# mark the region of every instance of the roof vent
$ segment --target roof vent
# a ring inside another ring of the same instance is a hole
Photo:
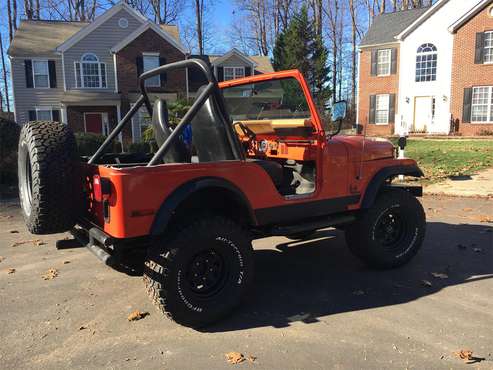
[[[122,17],[122,18],[119,19],[118,24],[120,28],[124,29],[128,28],[128,21],[127,19]]]

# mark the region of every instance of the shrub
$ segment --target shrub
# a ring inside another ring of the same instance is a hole
[[[128,151],[131,153],[150,153],[151,151],[150,144],[147,142],[134,142],[136,143],[131,143],[128,148]]]
[[[89,156],[95,153],[97,149],[101,146],[105,139],[105,137],[101,135],[93,133],[88,133],[78,132],[74,134],[76,140],[79,153],[82,156]]]
[[[1,118],[0,119],[0,184],[13,185],[17,184],[17,157],[18,143],[20,131],[20,127],[15,122]]]

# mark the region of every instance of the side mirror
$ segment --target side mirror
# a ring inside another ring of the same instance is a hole
[[[345,101],[340,101],[333,104],[331,110],[331,118],[332,122],[335,122],[340,121],[345,119],[347,114],[347,102]]]

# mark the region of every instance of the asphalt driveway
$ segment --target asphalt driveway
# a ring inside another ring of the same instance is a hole
[[[55,250],[55,241],[66,235],[39,237],[26,234],[16,202],[2,201],[0,212],[0,367],[7,369],[101,369],[221,369],[226,368],[279,369],[433,369],[468,368],[493,369],[493,199],[427,197],[423,200],[428,217],[427,237],[422,252],[406,267],[391,271],[371,271],[350,254],[345,245],[342,233],[334,230],[321,231],[311,241],[293,242],[281,237],[255,241],[256,282],[254,291],[246,298],[244,306],[227,319],[201,332],[179,326],[161,317],[146,296],[141,278],[113,270],[102,264],[86,249]],[[225,354],[232,351],[256,358],[236,365],[227,363]],[[126,317],[135,309],[151,314],[140,321],[129,322]],[[471,365],[452,353],[462,350],[473,350]],[[57,271],[57,276],[46,274],[51,267]]]

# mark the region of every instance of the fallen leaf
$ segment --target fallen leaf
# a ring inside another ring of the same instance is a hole
[[[244,355],[238,352],[230,352],[225,354],[226,357],[228,362],[232,364],[237,364],[241,363],[245,361],[245,359]]]
[[[0,218],[1,219],[5,220],[13,218],[13,216],[11,215],[1,215]]]
[[[463,208],[464,213],[465,212],[469,212],[473,211],[473,208]]]
[[[83,325],[79,327],[79,331],[83,330],[88,329],[88,327],[84,325]]]
[[[366,293],[362,290],[355,290],[357,291],[353,291],[352,294],[355,295],[359,295],[357,296],[362,295],[363,295]]]
[[[45,280],[51,280],[57,277],[58,275],[58,271],[56,269],[52,268],[50,268],[46,273],[42,275],[42,278]]]
[[[8,274],[12,274],[16,272],[16,269],[14,268],[9,268],[7,271]]]
[[[428,287],[432,287],[432,283],[430,281],[426,280],[421,280],[422,285]]]
[[[480,222],[483,223],[493,223],[493,217],[482,215],[481,215],[479,219]]]
[[[9,233],[13,234],[17,234],[20,232],[17,230],[9,230]]]
[[[142,312],[138,310],[135,310],[127,317],[128,321],[137,321],[142,319],[149,315],[149,313],[147,312]]]
[[[0,262],[2,262],[5,258],[1,256],[0,257]]]
[[[256,361],[257,357],[250,355],[247,357],[247,361],[251,363],[254,363]]]
[[[468,361],[472,360],[473,358],[473,351],[469,350],[461,350],[457,352],[452,353],[456,356],[463,360]]]
[[[477,253],[481,253],[482,252],[482,248],[473,248],[473,251]]]
[[[447,279],[448,277],[448,275],[444,273],[440,273],[432,272],[431,274],[434,278],[441,279]]]
[[[39,239],[32,239],[30,240],[24,240],[16,242],[14,242],[11,246],[11,247],[15,247],[26,244],[31,243],[35,246],[38,246],[46,244]]]
[[[67,260],[62,263],[64,264],[68,264],[72,262]]]

